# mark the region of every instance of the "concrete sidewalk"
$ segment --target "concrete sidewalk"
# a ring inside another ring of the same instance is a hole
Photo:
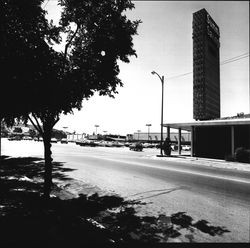
[[[155,159],[172,161],[176,161],[186,163],[191,163],[203,166],[205,166],[217,168],[235,170],[247,172],[250,172],[250,164],[248,163],[244,163],[227,161],[223,160],[206,158],[198,157],[192,157],[189,155],[182,154],[184,155],[182,155],[174,154],[170,156],[172,157],[165,157],[167,156],[161,157],[159,157],[155,156]]]

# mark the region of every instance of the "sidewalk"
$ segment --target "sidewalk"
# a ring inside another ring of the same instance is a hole
[[[246,163],[234,162],[216,159],[209,158],[195,157],[191,157],[190,155],[186,154],[181,155],[177,154],[174,154],[170,156],[172,157],[159,157],[155,156],[154,155],[155,159],[172,161],[176,161],[184,163],[190,163],[198,165],[211,167],[224,169],[235,170],[239,171],[250,172],[250,164]]]

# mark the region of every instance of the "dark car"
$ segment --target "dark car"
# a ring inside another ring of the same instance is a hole
[[[7,139],[10,141],[14,141],[16,140],[19,141],[23,139],[19,136],[13,136]]]
[[[62,144],[68,144],[68,140],[66,138],[62,138],[61,141]]]
[[[143,145],[140,143],[136,143],[129,146],[130,151],[131,150],[136,151],[142,151],[143,149]]]
[[[52,138],[51,141],[51,143],[57,143],[57,139],[56,138]]]

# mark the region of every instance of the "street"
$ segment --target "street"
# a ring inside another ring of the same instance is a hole
[[[71,177],[87,184],[91,187],[99,187],[103,192],[119,194],[126,199],[142,200],[146,205],[138,206],[137,210],[139,215],[155,215],[164,214],[169,215],[179,212],[185,212],[195,220],[205,220],[214,226],[222,226],[231,231],[219,236],[213,236],[202,233],[195,233],[195,240],[198,242],[249,242],[250,210],[249,211],[250,201],[249,197],[250,189],[250,172],[245,172],[205,166],[202,166],[197,163],[189,162],[174,158],[158,158],[159,150],[155,149],[145,149],[141,152],[130,151],[128,147],[120,148],[98,147],[80,147],[73,143],[65,144],[56,143],[52,145],[53,157],[54,161],[64,163],[64,167],[76,169],[66,173]],[[28,157],[32,156],[39,157],[43,157],[43,143],[32,141],[9,141],[6,139],[2,139],[2,154],[15,157],[22,156]]]

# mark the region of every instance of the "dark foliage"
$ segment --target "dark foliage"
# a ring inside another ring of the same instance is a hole
[[[129,21],[124,13],[129,10],[135,8],[130,0],[112,0],[94,1],[58,0],[59,4],[62,8],[61,18],[59,26],[54,26],[52,21],[48,22],[45,17],[46,12],[41,8],[42,0],[29,1],[3,0],[0,4],[0,33],[1,37],[0,50],[0,66],[3,72],[4,83],[0,94],[0,121],[2,117],[8,125],[12,125],[16,118],[25,122],[30,121],[43,138],[44,143],[45,173],[44,194],[49,197],[52,181],[52,166],[51,147],[52,129],[59,120],[61,114],[72,113],[73,109],[81,109],[83,99],[89,99],[95,92],[112,97],[117,93],[117,87],[122,86],[122,82],[118,77],[119,71],[118,60],[129,62],[128,56],[137,55],[133,47],[132,36],[136,34],[139,21]],[[65,46],[64,52],[56,52],[51,46],[56,43]],[[67,36],[65,44],[61,37],[62,32]]]
[[[239,162],[248,163],[250,163],[250,150],[248,150],[242,147],[240,147],[236,149],[235,152],[235,160]]]

